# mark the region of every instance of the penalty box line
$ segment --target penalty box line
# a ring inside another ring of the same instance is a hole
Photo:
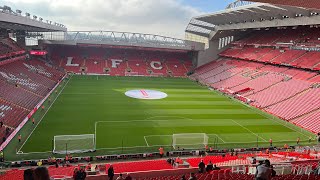
[[[151,147],[149,144],[147,139],[151,137],[172,137],[172,135],[148,135],[144,136],[144,138],[145,142],[148,147]],[[212,135],[216,136],[217,138],[221,140],[223,144],[230,143],[225,141],[218,135],[216,134],[205,134],[209,136]],[[166,146],[164,145],[152,145],[155,146]]]
[[[267,140],[257,134],[253,132],[249,129],[245,127],[239,123],[232,119],[233,122],[236,123],[236,124],[244,129],[257,137],[260,138],[266,142],[269,142]]]
[[[72,77],[71,75],[69,79],[65,84],[59,93],[50,105],[46,111],[37,124],[31,132],[27,138],[19,149],[18,152],[21,152],[21,148],[22,149],[33,133],[38,126],[46,115],[51,108],[52,106],[63,91],[71,79]],[[39,153],[41,152],[36,152]],[[21,154],[23,153],[19,153]]]

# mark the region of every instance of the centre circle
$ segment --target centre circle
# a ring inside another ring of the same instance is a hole
[[[125,95],[132,98],[141,99],[150,99],[148,100],[161,99],[166,98],[168,95],[165,93],[160,91],[154,90],[141,89],[139,90],[130,90],[126,92],[125,91]]]

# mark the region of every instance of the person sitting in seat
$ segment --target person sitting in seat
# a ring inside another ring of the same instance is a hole
[[[205,170],[205,164],[202,159],[198,166],[199,170],[199,173],[203,173]]]
[[[314,169],[313,173],[318,176],[320,176],[320,162],[318,162],[318,166]]]
[[[220,168],[215,165],[214,164],[213,170],[220,170]]]
[[[207,163],[206,171],[209,172],[213,170],[213,165],[211,161],[209,161],[208,165]]]
[[[271,179],[272,171],[270,167],[271,165],[270,166],[270,162],[269,160],[265,160],[262,164],[257,166],[255,176],[256,180],[269,180]]]
[[[195,173],[190,173],[190,177],[189,180],[197,180],[196,175],[195,177]]]

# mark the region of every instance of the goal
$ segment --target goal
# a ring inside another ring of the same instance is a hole
[[[83,134],[81,135],[64,135],[54,136],[53,143],[53,153],[61,154],[78,153],[91,152],[95,151],[95,138],[94,134]]]
[[[185,149],[200,149],[204,147],[206,145],[208,145],[208,138],[207,134],[203,133],[184,133],[180,134],[173,134],[172,137],[172,145],[174,149],[182,148]]]

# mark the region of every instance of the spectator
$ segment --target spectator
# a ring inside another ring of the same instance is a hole
[[[22,139],[21,134],[19,134],[18,137],[19,144],[21,141],[21,137]]]
[[[182,180],[186,180],[186,179],[185,175],[181,175],[183,176],[179,179]]]
[[[77,180],[75,179],[77,179],[78,172],[78,168],[75,168],[73,172],[73,179]]]
[[[190,173],[190,177],[189,180],[197,180],[196,175],[195,177],[195,173]]]
[[[115,180],[123,180],[126,179],[122,177],[124,176],[120,173],[118,178]]]
[[[203,173],[205,170],[205,164],[202,159],[198,166],[199,170],[199,173]]]
[[[0,151],[0,162],[4,162],[4,155],[3,151]]]
[[[271,166],[271,172],[272,170],[271,176],[274,177],[276,176],[276,172],[271,164],[270,168]]]
[[[2,127],[4,123],[2,122],[4,121],[0,121],[0,126]]]
[[[160,158],[162,158],[164,154],[164,150],[163,147],[160,147],[159,150]]]
[[[132,176],[131,178],[130,174],[127,174],[126,178],[124,179],[127,180],[132,180]]]
[[[214,164],[213,170],[220,170],[220,168],[215,165]]]
[[[208,165],[207,163],[206,171],[209,172],[213,170],[213,165],[211,161],[209,161]]]
[[[33,175],[34,173],[34,180],[50,180],[50,177],[48,171],[46,167],[39,167],[35,169]]]
[[[82,167],[80,170],[76,172],[76,176],[75,180],[85,180],[86,176],[86,173]]]
[[[86,168],[87,168],[87,171],[91,171],[91,163],[89,162]]]
[[[33,180],[34,179],[33,176],[33,170],[31,169],[26,169],[24,172],[24,180]]]
[[[320,176],[320,162],[318,162],[318,165],[313,172],[314,172],[315,175]]]
[[[269,180],[271,179],[272,171],[270,167],[270,162],[269,160],[265,160],[261,165],[257,166],[256,172],[255,175],[256,180]]]
[[[114,170],[112,165],[111,165],[108,170],[108,174],[109,180],[113,180],[114,174]]]

